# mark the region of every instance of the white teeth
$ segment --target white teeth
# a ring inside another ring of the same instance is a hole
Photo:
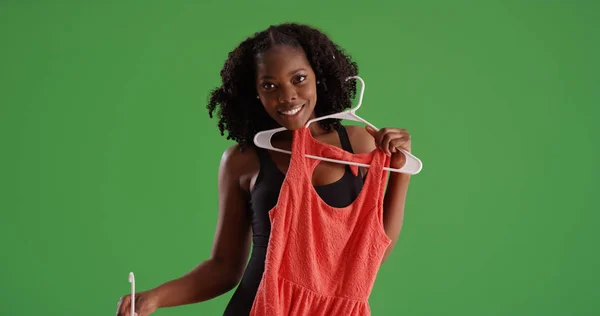
[[[280,112],[282,114],[287,115],[289,116],[294,115],[300,111],[302,107],[301,105],[300,107],[298,107],[288,111]]]

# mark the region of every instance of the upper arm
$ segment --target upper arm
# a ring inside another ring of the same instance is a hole
[[[219,167],[218,178],[218,218],[211,258],[232,269],[232,273],[235,278],[241,277],[250,251],[251,234],[250,215],[249,217],[247,195],[241,186],[240,180],[244,173],[244,154],[239,151],[237,146],[232,146],[223,153]]]

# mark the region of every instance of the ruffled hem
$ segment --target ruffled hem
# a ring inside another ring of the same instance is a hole
[[[256,316],[351,316],[370,316],[371,314],[368,302],[344,297],[334,296],[322,295],[289,280],[279,275],[277,279],[278,287],[278,297],[273,301],[268,297],[257,297],[252,311],[251,315]]]

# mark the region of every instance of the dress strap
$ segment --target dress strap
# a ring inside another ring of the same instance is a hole
[[[339,124],[336,130],[337,130],[338,134],[339,135],[341,144],[343,149],[351,153],[354,153],[346,128],[343,125]]]
[[[279,168],[274,161],[268,150],[255,146],[255,150],[257,154],[261,168],[261,173],[278,174],[282,173],[281,172]]]
[[[307,154],[327,158],[347,161],[365,164],[369,164],[374,176],[382,174],[384,168],[388,162],[387,156],[383,151],[376,149],[371,152],[365,153],[355,154],[335,146],[323,143],[313,138],[310,132],[306,127],[296,131],[295,137],[297,140],[294,146],[295,154],[295,159],[304,161],[304,166],[310,175],[314,169],[321,161],[321,160],[304,157],[304,154]],[[354,165],[348,165],[355,176],[358,176],[358,166]],[[380,179],[371,182],[379,183]]]

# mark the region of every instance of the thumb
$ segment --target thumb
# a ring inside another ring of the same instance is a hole
[[[366,124],[365,128],[369,134],[375,138],[377,134],[377,131],[371,127],[367,125]]]

